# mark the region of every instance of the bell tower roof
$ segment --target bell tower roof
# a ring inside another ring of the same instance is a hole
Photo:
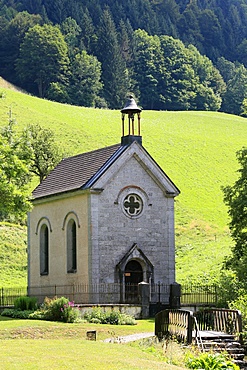
[[[122,133],[121,144],[124,145],[128,145],[135,141],[137,141],[142,146],[141,127],[140,120],[141,108],[138,107],[132,95],[130,95],[124,107],[121,111],[122,115]],[[128,116],[127,123],[125,121],[125,116]],[[135,115],[137,115],[137,124],[135,121]]]

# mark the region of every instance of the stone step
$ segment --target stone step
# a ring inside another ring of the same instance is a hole
[[[234,363],[240,367],[240,369],[245,370],[247,370],[247,361],[243,360],[234,360]]]
[[[246,370],[247,370],[247,363],[244,359],[245,355],[244,350],[240,343],[235,340],[233,336],[230,337],[226,336],[222,337],[218,336],[220,337],[202,338],[202,342],[203,346],[205,352],[209,352],[211,351],[219,353],[220,352],[227,352],[232,359],[241,369]]]
[[[209,343],[223,344],[227,346],[228,345],[236,345],[236,346],[240,345],[240,343],[236,341],[229,341],[210,339],[212,340],[208,339],[202,339],[202,342]]]
[[[215,343],[205,342],[207,343],[203,343],[204,348],[216,348],[220,349],[234,352],[234,351],[238,352],[240,351],[244,351],[241,345],[235,346],[237,345],[226,345],[222,343]]]
[[[243,351],[244,350],[239,350],[239,352],[233,351],[228,351],[224,349],[211,347],[209,348],[205,348],[204,346],[204,351],[207,352],[213,352],[211,351],[219,353],[222,352],[227,352],[231,358],[232,357],[242,359],[246,356],[245,355]]]

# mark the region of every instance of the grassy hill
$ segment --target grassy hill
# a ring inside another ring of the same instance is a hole
[[[223,202],[223,196],[221,187],[233,183],[237,175],[236,171],[238,167],[235,152],[247,144],[247,119],[222,113],[208,112],[172,112],[142,111],[142,127],[143,145],[179,188],[182,192],[176,200],[176,237],[177,259],[177,281],[182,282],[200,279],[204,281],[217,279],[221,264],[225,256],[229,253],[231,242],[227,226],[227,210]],[[103,110],[65,105],[36,98],[8,88],[0,87],[0,91],[4,96],[0,101],[0,127],[8,123],[9,110],[17,122],[17,126],[20,130],[28,124],[38,123],[42,126],[51,128],[56,134],[58,143],[63,147],[65,152],[71,155],[118,143],[121,136],[121,116],[119,111]],[[4,273],[0,279],[0,288],[4,283]],[[12,227],[8,227],[10,234],[12,234]],[[19,235],[23,236],[23,229]],[[2,260],[0,256],[0,265]]]
[[[23,286],[24,288],[27,284],[27,257],[26,250],[27,246],[26,241],[26,227],[17,225],[13,225],[5,223],[0,223],[0,268],[1,272],[0,283],[0,288],[15,287]]]

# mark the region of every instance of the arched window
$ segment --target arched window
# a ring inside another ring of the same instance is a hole
[[[67,271],[68,273],[72,273],[76,272],[77,268],[77,230],[75,221],[72,219],[68,222],[67,229]]]
[[[44,224],[41,226],[40,233],[40,274],[43,275],[48,275],[49,271],[49,235],[48,228],[46,224]]]

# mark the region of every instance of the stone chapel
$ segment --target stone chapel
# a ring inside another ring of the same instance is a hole
[[[143,282],[149,283],[150,289],[157,284],[168,287],[175,282],[174,202],[174,198],[179,194],[178,188],[159,166],[142,145],[141,126],[141,110],[136,104],[131,96],[122,110],[122,143],[63,159],[47,177],[33,192],[33,208],[28,217],[28,292],[30,296],[36,296],[42,299],[46,296],[63,295],[69,297],[79,303],[122,303],[135,302],[138,298],[138,283]],[[169,300],[169,291],[163,296],[163,301]]]

